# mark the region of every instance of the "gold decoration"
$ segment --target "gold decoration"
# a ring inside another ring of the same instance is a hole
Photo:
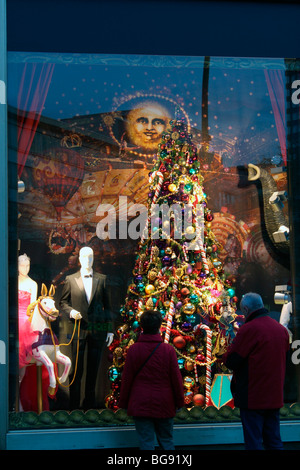
[[[182,267],[177,269],[176,268],[175,275],[176,273],[176,277],[181,278],[183,276],[184,272],[183,268]]]
[[[147,276],[150,281],[154,281],[157,277],[158,276],[158,272],[155,270],[153,269],[149,271]]]
[[[147,286],[146,284],[145,290],[146,294],[150,295],[151,294],[154,292],[155,288],[152,284],[148,284]]]
[[[60,143],[62,147],[70,148],[74,148],[81,147],[82,145],[82,141],[80,137],[76,134],[71,134],[71,135],[63,137]]]
[[[190,354],[194,354],[196,351],[196,347],[194,345],[190,345],[187,349]]]
[[[153,260],[157,260],[156,259],[159,255],[159,248],[157,246],[153,246],[152,248],[152,252]],[[146,256],[145,254],[144,256]]]
[[[116,359],[120,359],[122,357],[123,353],[122,349],[121,347],[117,347],[117,349],[116,347],[113,353]]]
[[[185,369],[188,371],[192,371],[194,367],[193,363],[190,361],[186,361],[184,365]]]
[[[174,348],[177,354],[181,357],[189,361],[193,362],[193,364],[195,364],[199,366],[203,366],[212,365],[216,360],[216,358],[214,358],[210,361],[204,362],[200,362],[192,358],[181,353],[180,350],[173,345]]]
[[[190,235],[194,233],[195,233],[195,227],[191,226],[188,226],[185,231],[185,233]]]
[[[196,308],[195,305],[191,304],[192,303],[189,303],[185,304],[182,308],[183,312],[187,315],[192,315],[195,311]]]
[[[154,305],[152,298],[151,297],[147,300],[146,305],[146,309],[149,310],[153,309]]]
[[[189,376],[185,376],[183,382],[184,387],[188,389],[192,388],[195,384],[195,380],[191,377]]]
[[[177,188],[175,184],[171,183],[170,185],[169,183],[168,190],[172,193],[176,192]]]

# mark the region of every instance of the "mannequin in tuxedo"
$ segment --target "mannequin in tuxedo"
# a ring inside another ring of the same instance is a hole
[[[105,345],[109,346],[113,339],[113,325],[108,293],[106,283],[106,276],[102,274],[94,272],[92,267],[94,259],[93,250],[89,247],[83,247],[79,253],[79,260],[81,267],[80,271],[66,277],[60,301],[60,311],[69,321],[74,323],[74,319],[81,320],[80,331],[78,363],[76,375],[74,382],[70,387],[70,409],[76,409],[80,408],[81,385],[83,375],[85,350],[87,352],[85,394],[82,406],[85,409],[95,408],[95,389],[98,370],[103,350]],[[76,360],[77,342],[75,339],[72,344],[72,365],[74,369]]]

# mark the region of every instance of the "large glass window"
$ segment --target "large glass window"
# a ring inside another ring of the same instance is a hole
[[[230,302],[239,315],[239,300],[246,291],[259,292],[272,316],[279,321],[283,302],[274,301],[274,293],[290,296],[288,189],[287,175],[286,66],[284,59],[252,59],[201,57],[121,56],[105,55],[8,53],[8,74],[10,195],[10,329],[11,355],[10,406],[12,427],[68,425],[71,419],[72,426],[94,424],[104,408],[103,423],[112,424],[108,414],[117,410],[116,394],[119,386],[116,364],[116,349],[125,321],[121,312],[132,280],[140,232],[129,230],[130,224],[147,204],[150,189],[149,174],[155,167],[162,140],[175,116],[180,115],[195,147],[211,218],[209,227],[218,242],[218,261],[222,266],[222,280],[231,291]],[[83,286],[75,276],[82,267],[88,273],[90,265],[98,275],[102,293],[92,314],[78,299]],[[294,369],[288,364],[285,396],[287,404],[295,402]],[[84,246],[92,248],[92,260],[80,251]],[[36,301],[42,296],[51,296],[43,307]],[[223,404],[209,403],[217,410],[228,403],[227,397]],[[187,396],[187,412],[195,405]],[[119,413],[119,424],[129,422]],[[205,380],[198,391],[205,395]],[[211,384],[217,371],[213,364]],[[81,311],[81,321],[77,321],[76,312]],[[189,370],[182,367],[183,378]],[[77,282],[77,292],[71,288]],[[236,419],[233,411],[229,419]]]

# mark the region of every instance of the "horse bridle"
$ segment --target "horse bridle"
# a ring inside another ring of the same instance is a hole
[[[49,311],[45,310],[42,305],[41,303],[41,299],[38,299],[38,309],[41,316],[45,318],[51,320],[49,321],[53,321],[58,317],[59,311],[56,309],[52,309]]]

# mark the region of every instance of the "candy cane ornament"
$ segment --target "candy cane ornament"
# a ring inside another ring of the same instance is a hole
[[[205,274],[207,274],[209,273],[209,269],[206,257],[206,253],[204,248],[203,243],[201,239],[198,240],[200,246],[200,250],[201,258],[203,265]]]
[[[146,230],[148,232],[149,225],[153,206],[156,202],[160,193],[162,184],[164,179],[164,177],[162,173],[158,171],[153,171],[149,178],[149,183],[151,184],[155,177],[158,177],[158,183],[152,201],[150,211],[149,211],[147,220],[146,225],[141,238],[141,242],[143,242],[145,238],[145,234]]]
[[[203,324],[199,325],[196,326],[195,331],[199,328],[204,329],[206,332],[206,388],[205,392],[206,406],[208,406],[210,402],[211,380],[211,369],[212,347],[212,332],[208,326]]]
[[[174,314],[175,309],[174,306],[174,301],[175,293],[177,289],[177,281],[175,281],[173,287],[173,293],[171,298],[169,310],[167,320],[166,330],[164,342],[167,343],[169,342],[171,329],[173,316]]]
[[[150,176],[149,181],[150,185],[156,176],[158,177],[158,182],[154,196],[152,201],[152,205],[155,204],[156,201],[160,192],[164,177],[162,173],[158,171],[154,171]]]

